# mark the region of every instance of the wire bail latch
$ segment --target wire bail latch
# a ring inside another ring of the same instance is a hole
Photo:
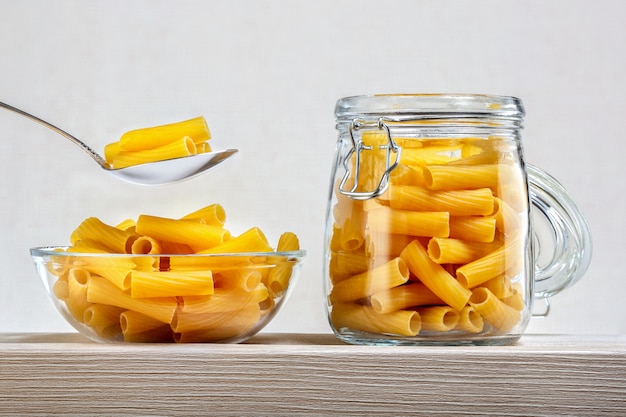
[[[339,185],[339,192],[353,199],[360,200],[365,200],[377,197],[384,193],[387,189],[389,184],[389,177],[392,170],[396,168],[400,160],[401,149],[393,140],[391,135],[390,128],[382,117],[375,122],[367,122],[359,119],[355,119],[350,123],[349,130],[350,137],[352,144],[352,148],[343,160],[343,165],[345,169],[345,173]],[[361,153],[365,151],[371,151],[375,150],[373,145],[365,145],[361,137],[355,138],[355,132],[364,128],[368,128],[373,126],[379,130],[384,130],[386,134],[388,143],[376,146],[378,150],[386,150],[385,165],[385,169],[376,188],[371,191],[356,191],[360,185],[361,171]],[[346,184],[352,173],[350,166],[350,161],[354,153],[355,157],[353,183],[352,187],[349,190],[345,188]],[[391,152],[395,153],[395,160],[391,163]]]

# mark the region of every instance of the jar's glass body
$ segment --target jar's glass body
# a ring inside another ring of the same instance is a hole
[[[341,99],[336,108],[338,139],[327,212],[324,270],[328,318],[335,334],[345,342],[363,344],[508,344],[520,337],[529,321],[533,298],[533,267],[529,215],[529,194],[520,136],[523,108],[519,100],[503,97],[477,96],[366,96]]]

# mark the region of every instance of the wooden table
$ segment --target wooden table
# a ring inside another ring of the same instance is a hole
[[[356,416],[388,415],[393,416],[439,415],[626,416],[626,336],[526,335],[514,346],[496,347],[391,347],[346,345],[329,334],[260,334],[243,344],[233,345],[150,345],[95,344],[77,334],[0,334],[0,415],[149,416],[292,416],[300,415],[329,416],[351,415]]]

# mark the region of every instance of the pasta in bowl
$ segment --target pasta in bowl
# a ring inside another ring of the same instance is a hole
[[[174,254],[126,254],[71,252],[69,247],[40,247],[31,249],[32,258],[52,302],[65,319],[82,334],[97,342],[166,343],[208,342],[235,343],[244,341],[259,331],[271,321],[287,298],[300,271],[306,252],[302,250],[263,252]]]

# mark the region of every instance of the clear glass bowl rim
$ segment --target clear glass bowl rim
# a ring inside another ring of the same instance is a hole
[[[153,254],[131,254],[109,253],[69,252],[65,251],[70,246],[46,246],[30,248],[30,252],[33,257],[49,257],[53,256],[58,257],[96,257],[109,258],[113,257],[118,258],[143,258],[166,257],[199,258],[217,258],[240,257],[278,257],[276,256],[299,259],[299,261],[303,260],[307,253],[305,250],[274,252],[248,252],[226,253],[202,254],[169,254],[165,253]]]

